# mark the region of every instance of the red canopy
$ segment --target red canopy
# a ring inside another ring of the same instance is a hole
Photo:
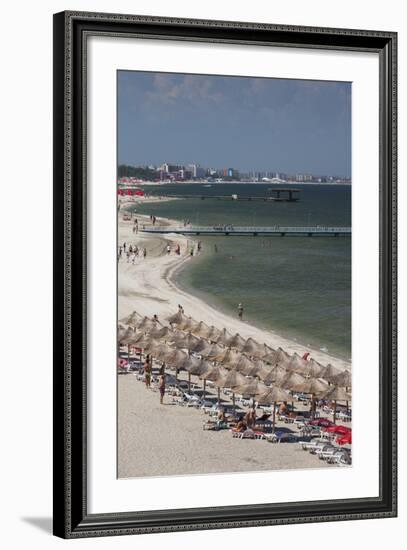
[[[326,432],[334,433],[344,435],[344,436],[350,434],[351,434],[352,431],[351,428],[341,425],[333,425],[331,426],[326,428]]]
[[[352,434],[350,431],[349,433],[344,435],[336,440],[339,445],[350,444],[352,443]]]

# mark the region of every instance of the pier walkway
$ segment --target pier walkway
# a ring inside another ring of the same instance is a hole
[[[255,236],[259,235],[268,236],[329,236],[333,237],[346,236],[351,236],[351,227],[339,227],[317,226],[310,227],[306,226],[302,227],[292,227],[274,226],[268,227],[254,226],[250,227],[242,226],[225,225],[223,226],[159,226],[142,228],[142,231],[146,233],[167,234],[172,233],[186,235],[207,235],[246,236]]]

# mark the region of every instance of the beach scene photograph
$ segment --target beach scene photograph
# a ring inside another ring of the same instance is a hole
[[[117,365],[117,427],[117,478],[130,478],[352,467],[352,435],[351,268],[352,264],[351,83],[257,77],[130,71],[117,71],[117,179],[115,188],[117,205]]]

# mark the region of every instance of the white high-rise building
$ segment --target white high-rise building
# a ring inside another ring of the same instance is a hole
[[[189,164],[186,166],[186,170],[190,172],[191,172],[193,178],[196,178],[197,176],[197,165],[195,164]]]

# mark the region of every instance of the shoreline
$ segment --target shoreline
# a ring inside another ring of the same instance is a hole
[[[351,369],[351,363],[346,359],[314,348],[281,335],[270,329],[261,328],[245,321],[240,320],[204,301],[198,296],[182,288],[176,280],[176,276],[187,261],[193,261],[188,252],[190,243],[196,241],[181,235],[168,234],[164,236],[142,233],[132,234],[133,223],[119,219],[118,228],[119,243],[128,242],[150,249],[145,260],[138,258],[135,266],[123,260],[119,261],[118,294],[119,320],[135,310],[141,314],[150,317],[156,313],[161,321],[177,311],[178,303],[183,306],[186,314],[199,321],[203,321],[220,329],[226,328],[231,333],[239,333],[245,338],[251,337],[261,343],[266,343],[275,349],[281,347],[290,354],[297,353],[302,356],[307,350],[314,359],[324,365],[331,364],[341,369]],[[170,197],[149,197],[123,203],[123,209],[140,204],[146,204],[158,201],[175,200]],[[172,252],[169,256],[165,252],[166,243],[170,243],[172,248],[179,244],[181,248],[181,255],[177,256]],[[135,216],[145,225],[151,223],[148,216],[134,212]],[[167,218],[160,218],[159,221],[168,224],[176,222]]]

